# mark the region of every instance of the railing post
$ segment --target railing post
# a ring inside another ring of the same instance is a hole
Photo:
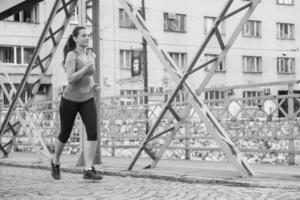
[[[185,158],[186,160],[190,160],[191,158],[191,151],[190,147],[191,147],[190,141],[191,137],[191,132],[189,126],[189,122],[186,122],[185,129],[185,137],[186,135],[185,140]]]
[[[288,123],[289,141],[289,148],[288,161],[289,165],[294,165],[295,163],[295,142],[294,123],[296,119],[295,120],[294,106],[294,102],[293,87],[293,83],[288,83]]]
[[[114,157],[115,155],[115,149],[116,151],[115,142],[115,138],[116,137],[112,136],[112,143],[111,152],[111,156]]]
[[[190,160],[190,133],[189,122],[186,122],[185,127],[185,136],[186,134],[185,141],[185,160]]]
[[[109,128],[110,126],[108,135],[110,135],[112,140],[111,155],[113,158],[115,155],[115,148],[116,150],[115,144],[115,140],[116,128],[112,128],[110,127],[116,126],[115,122],[112,118],[109,123],[110,123]]]

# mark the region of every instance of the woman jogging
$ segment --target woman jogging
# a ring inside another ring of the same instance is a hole
[[[93,96],[94,81],[93,76],[95,69],[95,54],[87,51],[87,49],[89,42],[89,36],[87,28],[80,26],[74,28],[64,48],[64,65],[67,75],[68,84],[62,95],[59,109],[61,129],[55,144],[55,150],[53,158],[51,161],[51,173],[54,179],[59,180],[60,178],[60,157],[64,147],[70,136],[77,113],[79,113],[83,122],[84,123],[87,135],[87,141],[85,146],[84,155],[85,167],[83,170],[83,178],[86,179],[98,180],[103,178],[97,172],[93,166],[93,162],[97,146],[97,118],[96,105]]]

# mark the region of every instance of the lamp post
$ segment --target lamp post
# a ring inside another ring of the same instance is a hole
[[[148,94],[148,71],[147,54],[147,43],[145,39],[143,38],[142,46],[143,70],[144,89],[144,93],[147,94]],[[146,107],[145,106],[145,110],[146,128],[146,134],[147,134],[149,129],[148,114],[148,97],[146,94],[144,100],[145,101],[144,103]],[[145,0],[142,0],[141,4],[142,16],[144,20],[146,19],[145,6]]]
[[[95,64],[96,68],[95,73],[95,82],[97,85],[96,94],[97,114],[98,117],[97,122],[98,137],[97,148],[96,154],[94,160],[94,164],[101,164],[101,124],[100,126],[101,116],[100,108],[101,104],[101,95],[100,90],[101,86],[100,75],[100,1],[98,0],[93,0],[92,15],[93,15],[92,19],[93,23],[92,22],[93,38],[93,49],[96,56]]]

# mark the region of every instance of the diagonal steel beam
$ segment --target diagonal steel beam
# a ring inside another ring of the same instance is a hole
[[[172,130],[172,131],[165,141],[165,142],[162,146],[160,150],[157,152],[155,160],[151,163],[150,168],[154,168],[157,164],[161,158],[163,154],[174,138],[176,134],[179,130],[185,121],[186,119],[185,115],[186,116],[188,116],[192,107],[192,106],[190,103],[187,107],[189,108],[187,109],[185,109],[181,116],[183,116],[184,117],[181,117],[180,121],[179,121],[175,124],[173,129]]]

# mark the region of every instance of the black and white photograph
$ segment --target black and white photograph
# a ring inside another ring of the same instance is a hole
[[[205,200],[300,200],[300,0],[0,0],[0,200]]]

